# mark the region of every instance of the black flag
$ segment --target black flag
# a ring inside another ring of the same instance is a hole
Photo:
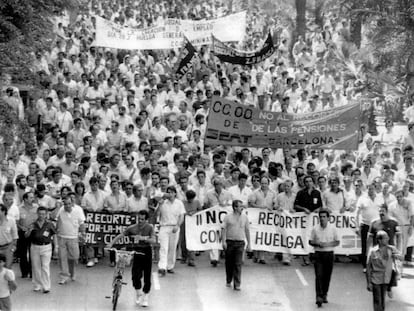
[[[178,58],[177,63],[176,69],[175,71],[176,79],[179,80],[191,69],[193,62],[196,56],[196,51],[195,49],[189,40],[184,36],[184,42],[182,50]]]
[[[272,55],[273,55],[277,48],[274,43],[270,32],[261,49],[255,52],[251,52],[239,51],[227,45],[219,40],[213,36],[213,54],[217,57],[222,61],[234,64],[245,65],[249,65],[259,63],[263,61]]]

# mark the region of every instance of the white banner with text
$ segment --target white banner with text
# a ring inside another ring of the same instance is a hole
[[[308,215],[304,213],[291,213],[249,208],[244,211],[249,218],[251,249],[272,252],[289,253],[295,255],[303,255],[313,252],[313,248],[309,245],[309,238],[313,227],[319,223],[318,213],[312,213]],[[186,228],[186,242],[188,250],[197,251],[202,251],[212,249],[222,249],[222,224],[225,216],[232,211],[232,207],[220,207],[216,206],[202,211],[192,216],[186,216],[185,222]],[[330,217],[330,224],[337,228],[340,244],[335,250],[335,254],[346,255],[356,255],[361,253],[361,246],[359,237],[356,233],[356,213],[346,212],[344,213],[333,213]]]

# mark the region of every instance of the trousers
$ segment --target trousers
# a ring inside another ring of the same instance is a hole
[[[315,280],[316,298],[318,302],[325,297],[326,297],[329,289],[330,281],[333,268],[334,258],[334,252],[320,252],[316,251],[314,256],[315,264],[314,262],[315,274]]]
[[[30,241],[29,239],[25,237],[25,232],[20,230],[18,233],[19,238],[17,242],[17,255],[19,259],[21,273],[23,277],[26,276],[30,276],[32,273],[31,269],[30,256]]]
[[[387,290],[388,284],[372,284],[373,301],[374,311],[384,311],[385,309],[385,294]]]
[[[363,268],[366,268],[367,260],[367,241],[369,229],[369,225],[363,224],[361,224],[360,229],[361,247],[361,254],[360,258]]]
[[[31,261],[33,278],[33,282],[36,288],[40,286],[43,290],[50,290],[50,265],[52,253],[52,248],[51,244],[45,245],[38,245],[32,244],[30,249],[31,255]]]
[[[243,257],[245,242],[243,241],[226,240],[227,246],[225,253],[225,261],[226,277],[226,281],[228,284],[232,282],[234,287],[239,287],[241,283],[241,276]]]
[[[141,289],[141,280],[143,275],[143,284],[144,282],[143,291],[145,294],[149,293],[151,288],[151,281],[152,259],[152,253],[151,246],[147,248],[139,251],[144,253],[144,255],[138,254],[134,254],[132,269],[132,277],[133,287],[137,290]]]
[[[158,268],[162,270],[169,270],[174,268],[176,260],[176,250],[178,242],[180,232],[179,228],[174,234],[173,230],[174,226],[161,226],[159,233],[159,241],[160,245],[159,256]]]

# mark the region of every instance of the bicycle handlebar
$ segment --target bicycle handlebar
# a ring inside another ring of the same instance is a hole
[[[104,250],[117,252],[121,253],[136,254],[145,255],[144,253],[135,251],[134,250],[130,251],[123,250],[119,250],[115,248],[104,248]]]

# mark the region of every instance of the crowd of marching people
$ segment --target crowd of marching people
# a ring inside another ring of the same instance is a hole
[[[2,97],[33,130],[33,141],[25,146],[9,149],[0,166],[0,254],[5,255],[5,268],[11,268],[13,261],[19,262],[22,278],[32,278],[35,291],[49,292],[51,288],[48,266],[53,255],[58,258],[61,270],[59,284],[63,285],[76,278],[75,268],[80,252],[79,244],[85,234],[85,211],[95,211],[138,213],[145,209],[150,223],[160,225],[158,240],[160,244],[158,268],[161,276],[174,272],[176,257],[190,266],[196,266],[195,253],[186,250],[184,216],[216,205],[227,206],[237,199],[246,207],[283,211],[312,213],[323,207],[333,212],[353,211],[357,213],[358,231],[362,241],[361,260],[365,272],[369,247],[376,244],[375,232],[383,229],[410,265],[412,258],[412,247],[407,247],[414,223],[413,203],[414,199],[414,118],[410,108],[407,112],[408,134],[396,135],[392,120],[386,120],[385,131],[378,136],[371,136],[367,124],[361,124],[359,150],[286,149],[210,146],[203,143],[211,99],[215,95],[244,105],[275,112],[302,113],[319,111],[361,101],[356,85],[346,82],[329,62],[333,50],[349,39],[349,24],[333,15],[325,16],[325,26],[292,43],[289,32],[272,20],[265,21],[259,14],[249,12],[246,39],[238,48],[256,49],[270,30],[278,40],[276,53],[261,63],[250,66],[239,66],[219,62],[205,45],[200,48],[193,68],[180,80],[175,79],[174,70],[180,50],[160,51],[125,51],[94,46],[94,14],[101,16],[125,26],[142,28],[156,24],[169,17],[188,19],[212,18],[230,13],[216,2],[192,1],[119,1],[91,1],[70,25],[60,22],[56,26],[57,38],[48,50],[37,51],[33,57],[33,69],[37,75],[38,97],[31,94],[25,106],[19,95],[19,90],[11,85],[3,89]],[[88,268],[96,265],[103,254],[101,247],[82,247]],[[252,257],[256,263],[266,264],[266,253],[254,251]],[[219,250],[209,252],[211,265],[216,267],[220,260]],[[282,263],[290,264],[292,256],[283,253]],[[309,264],[306,256],[302,264]]]

